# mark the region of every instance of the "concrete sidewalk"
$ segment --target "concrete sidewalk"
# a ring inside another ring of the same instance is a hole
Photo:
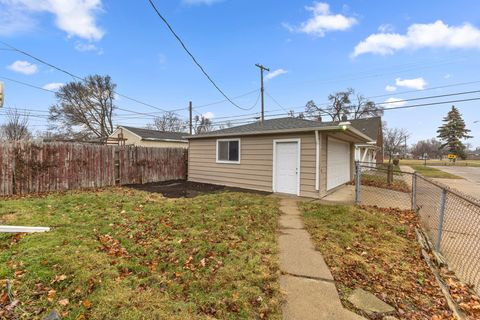
[[[364,318],[346,309],[342,305],[335,286],[333,278],[320,252],[316,251],[308,233],[305,229],[297,204],[297,200],[293,198],[282,198],[280,208],[283,213],[280,218],[280,233],[279,237],[281,278],[280,283],[282,291],[286,294],[286,302],[283,307],[283,318],[288,320],[295,319],[309,320],[336,319],[359,320]]]

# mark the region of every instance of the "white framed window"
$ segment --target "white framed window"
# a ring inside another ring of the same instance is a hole
[[[218,139],[216,145],[216,163],[225,163],[240,164],[240,156],[241,144],[240,139],[236,138],[237,139]]]

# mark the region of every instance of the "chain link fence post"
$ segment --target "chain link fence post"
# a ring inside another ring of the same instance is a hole
[[[443,228],[445,211],[445,207],[447,194],[447,190],[443,188],[442,190],[440,202],[439,215],[438,229],[436,247],[437,252],[441,252],[441,244],[443,233]]]
[[[413,211],[417,212],[417,175],[415,171],[412,175],[412,211]]]
[[[361,169],[359,161],[356,161],[355,164],[355,202],[358,206],[360,204],[361,200],[361,189],[360,191],[361,185]]]

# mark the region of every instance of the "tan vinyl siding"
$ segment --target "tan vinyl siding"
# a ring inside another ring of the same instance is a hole
[[[188,142],[166,141],[161,141],[141,140],[139,136],[138,136],[126,129],[123,129],[123,136],[125,140],[125,145],[132,145],[146,147],[172,148],[188,148]],[[116,138],[119,132],[118,128],[110,137]]]
[[[315,137],[314,132],[306,133],[274,135],[266,135],[230,137],[233,138],[240,138],[241,142],[240,164],[216,163],[216,138],[194,139],[190,139],[189,150],[189,162],[188,175],[190,181],[216,184],[272,192],[273,149],[273,140],[284,139],[301,139],[300,191],[300,196],[311,197],[318,197],[318,191],[315,190]]]
[[[320,182],[319,186],[320,192],[320,196],[323,196],[327,194],[327,141],[328,135],[326,134],[321,134],[320,137],[321,145],[320,150],[321,148],[320,157]]]

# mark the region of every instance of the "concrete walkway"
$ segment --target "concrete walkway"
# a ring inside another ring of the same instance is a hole
[[[295,198],[282,198],[280,208],[283,213],[280,218],[280,233],[279,237],[280,257],[280,266],[282,273],[280,280],[281,289],[286,295],[286,302],[283,307],[283,318],[289,320],[297,319],[308,320],[336,319],[359,320],[364,318],[348,310],[343,308],[335,286],[333,278],[320,252],[316,251],[308,233],[305,229]]]

